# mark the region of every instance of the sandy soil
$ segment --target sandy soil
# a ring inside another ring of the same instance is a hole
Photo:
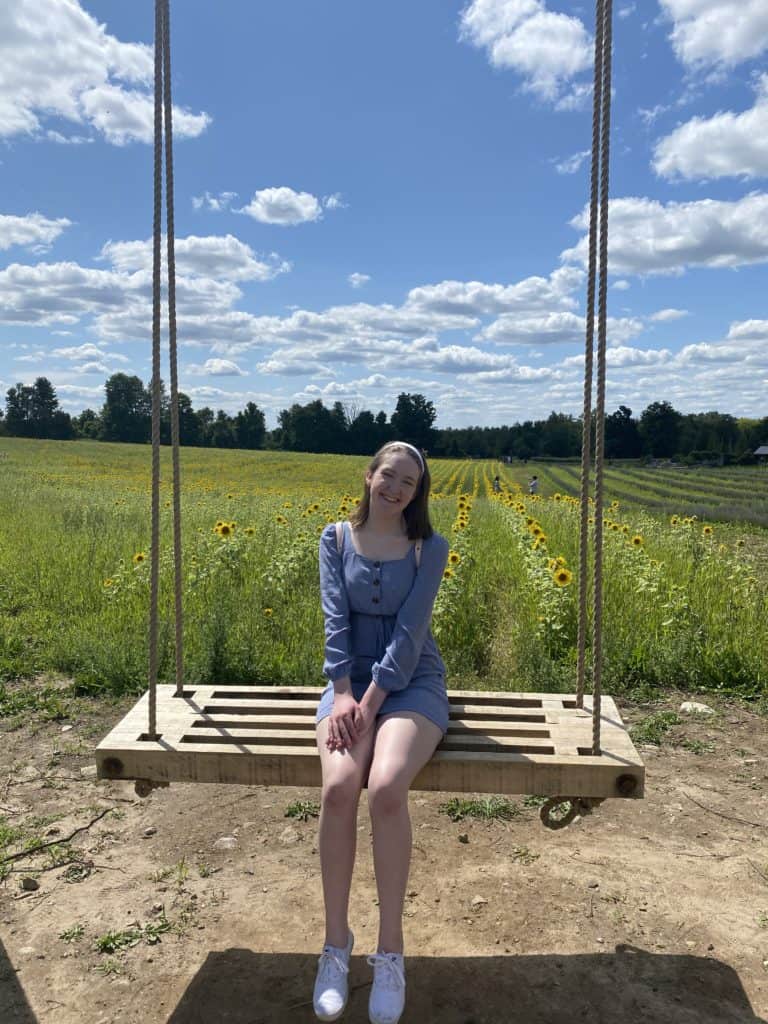
[[[710,701],[718,713],[710,719],[686,720],[660,748],[642,747],[648,769],[645,801],[611,801],[559,833],[543,829],[533,806],[508,823],[467,819],[454,823],[439,808],[447,795],[412,793],[415,851],[406,907],[408,1002],[402,1024],[567,1024],[583,1021],[619,1024],[742,1024],[763,1020],[768,1010],[768,723],[745,706]],[[140,801],[129,784],[96,782],[91,748],[128,707],[80,703],[68,723],[32,723],[1,734],[0,813],[9,827],[38,818],[37,835],[79,855],[82,861],[41,871],[51,858],[39,853],[18,858],[0,890],[0,1020],[5,1024],[199,1024],[263,1024],[312,1021],[311,990],[323,929],[316,822],[286,818],[285,809],[295,800],[318,800],[317,790],[176,785]],[[352,996],[344,1021],[365,1022],[370,975],[364,958],[376,945],[376,907],[367,813],[363,801],[351,920],[357,939],[351,972]],[[96,939],[133,929],[137,944],[111,953],[97,951]],[[635,723],[652,709],[623,705],[625,720]],[[713,748],[698,755],[680,743],[697,739]],[[676,709],[684,695],[670,695],[664,706]],[[221,837],[233,837],[230,850],[215,848]],[[31,892],[20,887],[32,876],[40,886]]]

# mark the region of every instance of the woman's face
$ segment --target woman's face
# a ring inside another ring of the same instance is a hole
[[[375,472],[366,472],[366,481],[370,489],[370,509],[376,516],[399,517],[415,495],[418,487],[420,471],[415,459],[403,451],[394,450],[387,453]]]

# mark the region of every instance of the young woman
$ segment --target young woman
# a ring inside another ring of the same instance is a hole
[[[373,851],[380,915],[377,953],[367,959],[374,971],[368,1011],[371,1024],[397,1024],[405,1004],[402,916],[412,845],[407,793],[415,776],[428,761],[449,726],[444,665],[430,631],[432,609],[447,560],[448,543],[431,528],[428,512],[430,478],[424,455],[412,445],[392,441],[377,452],[367,469],[362,501],[339,532],[333,523],[324,530],[320,543],[320,578],[326,637],[324,672],[329,680],[317,710],[317,737],[323,780],[319,841],[327,930],[314,990],[314,1011],[322,1022],[340,1018],[347,1001],[349,960],[354,939],[346,918],[356,849],[358,802],[366,778],[373,831]]]

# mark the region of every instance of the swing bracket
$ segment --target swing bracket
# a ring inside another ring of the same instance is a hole
[[[551,830],[558,830],[566,827],[572,823],[577,816],[585,816],[602,803],[604,798],[594,797],[563,797],[559,796],[548,799],[540,808],[540,820],[545,827]]]

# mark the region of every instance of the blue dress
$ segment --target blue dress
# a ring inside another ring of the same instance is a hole
[[[449,716],[444,664],[430,629],[432,609],[448,557],[448,542],[438,533],[423,541],[420,564],[416,565],[414,547],[401,559],[377,561],[356,553],[348,522],[343,525],[341,551],[337,547],[335,523],[327,525],[320,538],[320,577],[321,599],[325,620],[325,657],[323,671],[329,682],[321,697],[316,718],[318,722],[332,712],[334,694],[333,681],[349,675],[355,699],[359,701],[372,681],[388,692],[378,715],[401,711],[419,712],[447,732]]]

